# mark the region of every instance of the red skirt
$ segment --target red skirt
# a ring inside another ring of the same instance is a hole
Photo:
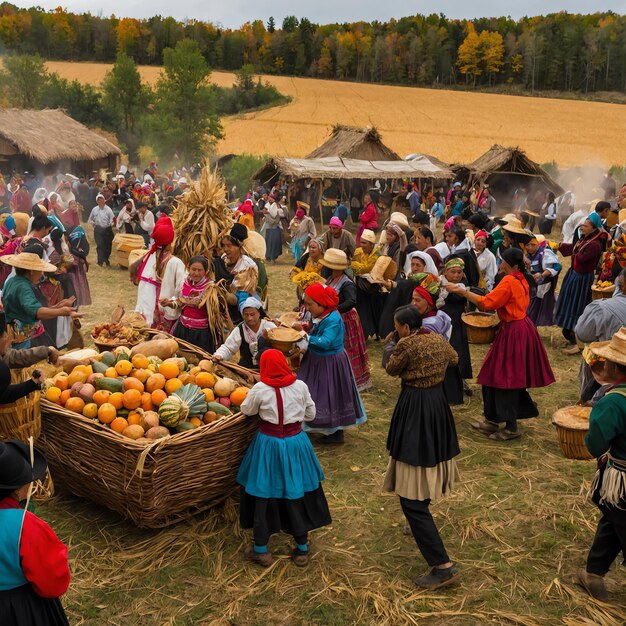
[[[345,326],[344,345],[347,354],[352,368],[358,390],[361,391],[371,386],[371,380],[369,366],[369,361],[366,342],[358,313],[355,308],[341,314]]]
[[[520,389],[544,387],[556,382],[550,365],[547,354],[535,326],[529,318],[525,317],[521,320],[516,320],[509,322],[502,322],[491,347],[486,356],[477,379],[478,384],[501,389]]]

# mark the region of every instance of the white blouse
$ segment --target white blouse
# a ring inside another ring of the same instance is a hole
[[[306,383],[297,379],[292,385],[280,388],[283,405],[283,411],[284,415],[283,424],[295,423],[315,420],[316,408]],[[258,414],[261,419],[269,423],[275,424],[279,423],[277,403],[274,388],[259,381],[252,387],[240,408],[245,415],[254,415]]]

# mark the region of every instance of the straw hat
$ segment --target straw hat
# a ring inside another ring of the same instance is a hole
[[[24,252],[19,254],[0,257],[0,260],[4,263],[11,266],[22,269],[46,272],[55,272],[57,269],[55,265],[46,262],[39,258],[38,254]]]
[[[266,252],[266,243],[264,237],[255,231],[249,230],[248,233],[248,237],[245,239],[243,247],[244,249],[250,257],[258,259],[264,259]]]
[[[297,200],[296,203],[297,208],[301,208],[307,211],[310,210],[310,206],[308,203],[301,201]]]
[[[376,246],[376,237],[374,231],[370,230],[371,229],[366,229],[361,233],[360,240],[362,241],[366,241],[371,243]]]
[[[324,256],[320,261],[322,265],[330,269],[339,270],[344,270],[351,266],[349,261],[348,261],[346,253],[342,250],[331,248],[325,251]]]
[[[394,212],[390,214],[389,222],[393,222],[402,228],[405,229],[409,227],[407,216],[403,213],[399,212]]]
[[[502,227],[503,230],[519,234],[532,234],[524,228],[520,220],[514,217],[507,220],[505,224]]]
[[[380,256],[376,261],[376,262],[370,273],[370,275],[372,282],[380,282],[383,280],[391,280],[397,275],[397,266],[390,256]]]
[[[615,333],[610,341],[596,342],[592,343],[588,346],[592,353],[611,362],[626,366],[626,327],[622,327],[619,331]]]

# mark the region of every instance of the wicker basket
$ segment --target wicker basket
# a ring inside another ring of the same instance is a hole
[[[611,298],[615,290],[615,286],[613,285],[606,287],[600,287],[596,284],[591,286],[592,296],[592,300],[600,299],[604,299]]]
[[[462,319],[466,326],[468,342],[474,344],[488,344],[493,342],[500,320],[497,315],[489,313],[479,312],[462,313]]]
[[[556,411],[553,416],[553,423],[556,427],[557,434],[560,446],[564,456],[569,459],[584,460],[589,460],[593,458],[586,446],[585,442],[585,438],[589,429],[589,415],[591,411],[591,407],[569,406]]]
[[[287,354],[291,352],[295,344],[303,338],[303,333],[292,328],[282,327],[278,327],[269,330],[267,334],[267,339],[271,346]]]
[[[41,430],[40,395],[40,391],[36,391],[10,404],[0,405],[0,439],[17,439],[26,442],[31,435],[36,442]],[[27,368],[11,370],[11,383],[16,384],[29,380],[36,366]]]
[[[42,428],[40,443],[46,454],[55,482],[75,495],[88,498],[119,513],[140,527],[157,528],[176,523],[223,501],[236,488],[235,477],[244,454],[257,428],[257,421],[239,413],[222,418],[194,430],[176,434],[147,445],[124,437],[102,425],[42,399]],[[217,371],[249,387],[247,378],[239,374],[247,370],[224,363],[216,366]],[[178,340],[181,347],[180,355],[200,360],[211,356],[190,344]]]
[[[121,267],[128,268],[129,266],[129,256],[132,251],[136,250],[143,249],[145,244],[143,237],[141,235],[125,234],[117,234],[114,239],[112,244],[116,251],[116,258],[117,262]]]

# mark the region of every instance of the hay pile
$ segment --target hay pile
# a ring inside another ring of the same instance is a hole
[[[203,255],[211,261],[215,248],[219,246],[220,239],[230,231],[233,223],[232,213],[225,202],[226,190],[223,180],[217,172],[205,164],[197,181],[193,182],[189,190],[178,198],[177,205],[172,217],[177,235],[173,245],[173,253],[187,264],[190,258],[197,255]]]

